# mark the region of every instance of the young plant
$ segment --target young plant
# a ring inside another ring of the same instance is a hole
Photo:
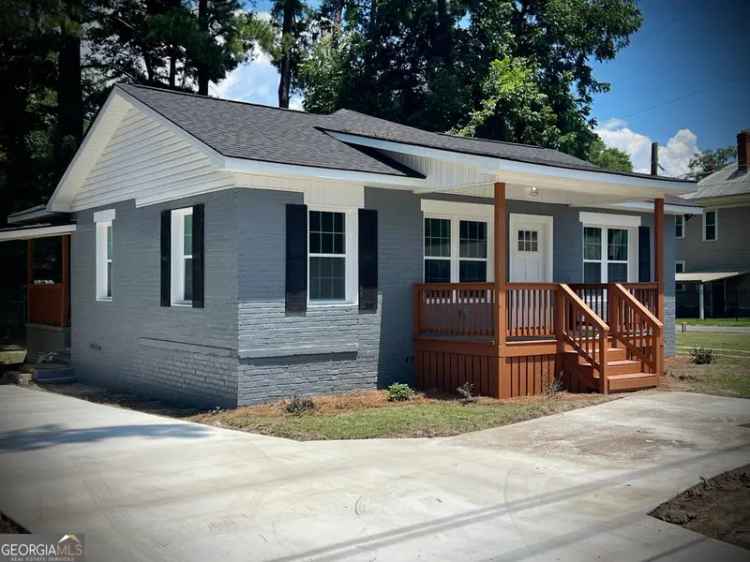
[[[389,401],[407,401],[413,399],[415,395],[414,391],[406,384],[400,383],[395,383],[386,388],[387,397]]]
[[[467,381],[462,385],[457,387],[456,391],[462,396],[461,400],[464,405],[476,402],[478,399],[478,397],[473,395],[472,393],[474,385]]]
[[[314,411],[316,406],[313,400],[309,398],[302,398],[295,394],[290,401],[285,405],[286,412],[293,415],[301,415],[304,413]]]
[[[693,348],[690,352],[690,361],[695,364],[700,365],[714,363],[715,357],[712,349],[700,347],[701,348]]]

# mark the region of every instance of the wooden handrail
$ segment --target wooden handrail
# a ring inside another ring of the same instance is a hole
[[[582,312],[588,317],[590,321],[594,322],[600,330],[604,330],[609,331],[609,326],[574,292],[568,284],[561,283],[559,285],[561,289],[568,297],[579,309]]]
[[[626,285],[618,283],[613,284],[616,288],[619,297],[628,300],[632,306],[639,310],[643,317],[656,328],[663,329],[663,323],[637,299],[626,289]],[[645,285],[644,283],[639,285]]]
[[[622,284],[614,284],[610,294],[612,301],[611,323],[613,327],[612,334],[618,342],[622,342],[626,348],[630,356],[640,360],[644,372],[650,370],[658,375],[662,375],[663,361],[661,343],[663,335],[663,323]]]
[[[567,341],[578,353],[591,363],[593,369],[598,370],[600,391],[604,394],[608,394],[607,372],[609,336],[610,327],[566,284],[559,284],[557,304],[559,308],[559,319],[556,323],[559,331],[558,339]]]

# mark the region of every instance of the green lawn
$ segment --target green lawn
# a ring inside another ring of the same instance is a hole
[[[425,437],[446,436],[490,428],[565,411],[606,401],[606,397],[598,395],[568,396],[560,399],[540,398],[507,401],[485,400],[475,404],[464,405],[456,400],[441,400],[421,399],[412,403],[388,403],[367,407],[342,407],[339,411],[325,410],[297,415],[286,414],[281,403],[271,407],[246,407],[213,414],[204,414],[193,417],[194,421],[253,432],[301,440],[360,439],[387,437]]]
[[[697,318],[680,318],[676,320],[678,326],[683,323],[688,325],[705,326],[715,326],[738,327],[750,327],[750,318],[743,317],[739,318],[707,318],[702,320]]]
[[[667,363],[668,383],[676,389],[731,396],[750,398],[750,334],[735,334],[700,332],[677,333],[677,357]],[[688,356],[690,350],[696,347],[712,349],[716,355],[716,362],[706,365],[697,365],[690,363]]]

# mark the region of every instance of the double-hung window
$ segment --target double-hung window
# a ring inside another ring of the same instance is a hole
[[[681,239],[685,238],[685,219],[684,215],[675,215],[675,236],[677,239]]]
[[[584,231],[584,283],[628,282],[629,274],[628,266],[629,260],[629,237],[630,233],[628,229],[585,226]]]
[[[333,303],[353,303],[356,299],[354,292],[356,270],[354,266],[356,262],[354,254],[356,225],[356,211],[347,211],[316,209],[310,209],[308,217],[309,302],[318,304]]]
[[[171,210],[171,246],[172,250],[171,263],[171,284],[172,304],[191,305],[193,298],[193,207]]]
[[[112,209],[94,213],[94,220],[96,227],[96,299],[103,301],[110,301],[112,296],[113,252],[113,221],[115,217],[115,211]]]
[[[468,282],[484,282],[488,280],[488,221],[455,218],[427,217],[424,220],[424,281],[429,283]]]
[[[714,241],[718,239],[718,212],[715,210],[705,210],[703,217],[703,241]]]

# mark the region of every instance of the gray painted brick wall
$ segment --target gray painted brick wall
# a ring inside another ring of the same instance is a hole
[[[360,313],[356,306],[310,307],[304,316],[285,314],[285,204],[303,202],[302,194],[269,190],[230,190],[136,210],[132,201],[105,207],[117,209],[113,229],[113,302],[98,302],[95,297],[95,230],[92,210],[77,213],[78,229],[73,236],[72,269],[72,355],[80,378],[119,388],[136,388],[154,396],[212,407],[253,403],[300,394],[326,393],[385,386],[395,381],[413,383],[413,352],[411,332],[412,285],[422,279],[423,255],[420,198],[412,193],[371,188],[365,189],[365,207],[379,210],[379,304],[377,313]],[[161,209],[190,206],[198,201],[206,204],[206,308],[161,307],[159,303],[160,263],[159,246]],[[573,283],[582,279],[580,210],[566,206],[509,201],[510,212],[549,214],[555,216],[554,280]],[[665,348],[668,355],[674,350],[674,281],[667,275]],[[673,221],[668,217],[665,272],[674,272]],[[645,224],[651,224],[651,216],[643,215]]]
[[[93,220],[94,209],[77,213],[78,230],[73,234],[71,259],[72,357],[78,377],[119,388],[143,389],[154,395],[173,400],[185,400],[207,406],[236,404],[236,369],[215,368],[215,357],[199,352],[181,354],[169,349],[142,345],[141,338],[164,340],[164,345],[175,342],[213,349],[235,350],[237,334],[237,246],[236,191],[226,191],[149,207],[135,208],[133,200],[101,208],[116,210],[113,231],[112,302],[97,301],[95,291],[95,227]],[[206,203],[206,261],[205,308],[160,307],[160,213],[162,209],[185,207],[199,202]]]

